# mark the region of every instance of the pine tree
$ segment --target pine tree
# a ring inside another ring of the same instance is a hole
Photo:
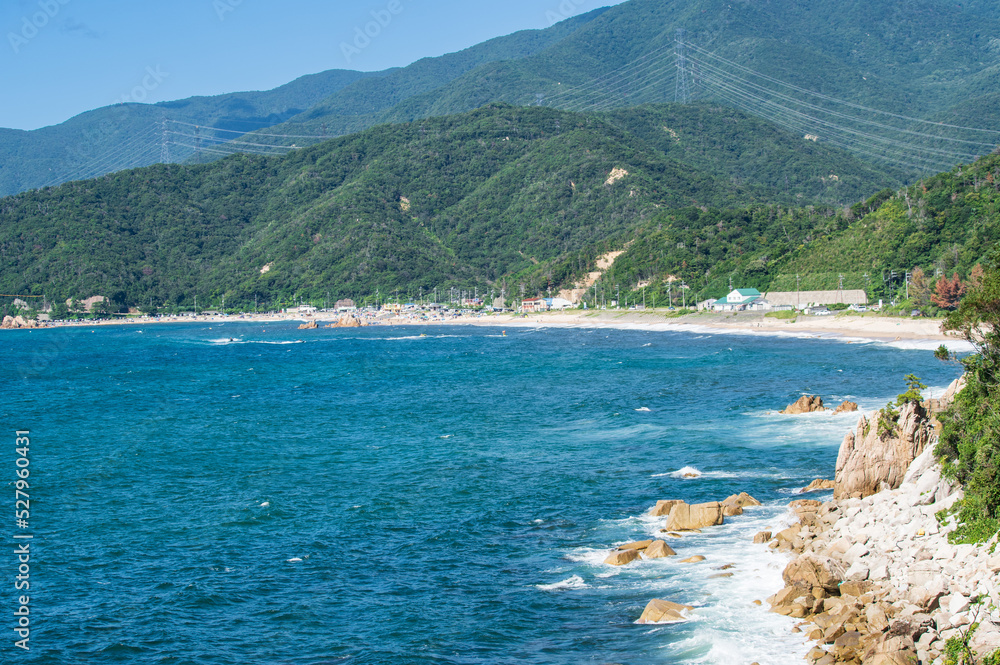
[[[958,306],[962,296],[965,291],[965,287],[956,271],[950,281],[946,276],[942,275],[936,284],[935,289],[935,294],[931,300],[939,307],[946,309],[954,309]]]

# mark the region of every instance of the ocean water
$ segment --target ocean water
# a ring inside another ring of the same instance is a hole
[[[849,398],[872,410],[903,390],[903,376],[913,371],[939,392],[959,373],[924,349],[830,340],[612,329],[507,329],[447,327],[298,331],[291,325],[229,323],[3,332],[2,409],[8,445],[0,465],[8,503],[0,570],[3,663],[325,664],[636,663],[785,663],[799,661],[808,649],[788,620],[753,604],[778,589],[785,559],[750,541],[755,532],[787,524],[787,504],[812,478],[832,476],[838,445],[858,414],[786,416],[775,413],[803,393],[820,394],[829,403]],[[697,536],[669,541],[681,556],[615,568],[601,563],[614,544],[658,535],[663,521],[643,515],[657,499],[716,500],[744,490],[766,503]],[[31,651],[14,648],[14,444],[15,429],[31,430]],[[654,596],[696,606],[689,622],[655,626],[634,624]],[[703,563],[681,564],[679,558],[704,555]],[[684,479],[686,466],[701,474]]]

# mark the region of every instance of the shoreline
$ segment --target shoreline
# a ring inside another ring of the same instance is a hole
[[[585,328],[664,331],[683,331],[706,334],[739,334],[769,336],[809,337],[855,341],[899,342],[915,341],[944,343],[953,350],[966,350],[967,343],[955,336],[941,333],[941,319],[914,319],[873,315],[800,316],[793,320],[775,319],[751,312],[728,314],[699,312],[678,316],[669,315],[665,310],[637,311],[575,311],[569,312],[550,312],[525,315],[501,314],[461,316],[426,319],[410,315],[360,317],[364,327],[468,325],[484,327],[539,328]],[[321,329],[337,322],[337,315],[306,317],[296,314],[244,315],[171,318],[135,318],[126,320],[54,322],[34,330],[70,327],[124,326],[199,323],[317,323]]]

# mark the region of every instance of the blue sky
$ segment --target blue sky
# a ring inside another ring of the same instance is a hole
[[[6,0],[0,4],[0,91],[0,127],[31,129],[59,123],[79,113],[115,103],[126,96],[133,100],[138,85],[146,103],[238,91],[271,89],[303,75],[331,69],[377,70],[408,64],[420,58],[452,52],[516,30],[548,27],[556,18],[564,18],[624,0],[508,0],[473,4],[451,0],[367,0],[324,2],[301,0],[174,0],[167,2],[138,2],[134,0]],[[366,27],[378,35],[358,51],[345,50]],[[378,18],[382,26],[367,26]]]

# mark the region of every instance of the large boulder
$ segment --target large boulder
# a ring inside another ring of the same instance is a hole
[[[685,502],[681,500],[658,500],[655,506],[650,509],[649,514],[655,517],[668,516],[673,507]]]
[[[742,492],[737,495],[732,495],[723,500],[722,503],[729,505],[734,504],[742,507],[763,505],[757,500],[746,492]]]
[[[662,540],[657,540],[652,542],[643,552],[644,556],[649,559],[676,556],[676,552]]]
[[[899,487],[909,466],[924,449],[932,437],[934,430],[920,404],[912,402],[902,407],[895,422],[879,424],[879,420],[884,417],[879,411],[870,418],[863,417],[859,420],[857,432],[848,432],[840,448],[836,468],[834,498],[864,497],[879,492],[882,488],[895,489]]]
[[[684,621],[687,619],[682,612],[694,610],[692,606],[678,604],[670,601],[659,599],[653,599],[647,605],[637,623],[642,624],[651,624]]]
[[[854,412],[858,411],[859,406],[857,403],[849,401],[844,401],[835,409],[834,413],[837,414],[849,412]]]
[[[691,505],[682,502],[674,506],[669,515],[665,528],[669,531],[680,531],[696,529],[723,524],[724,520],[722,502],[713,502]]]
[[[823,411],[827,410],[823,403],[822,398],[818,396],[808,396],[804,395],[795,402],[779,413],[786,414],[800,414]]]
[[[839,593],[839,585],[845,578],[846,571],[842,563],[829,557],[813,554],[803,554],[792,560],[786,567],[783,573],[784,584],[789,587],[794,586],[811,589],[820,587],[831,593]]]
[[[337,322],[327,327],[332,328],[351,328],[362,327],[363,325],[361,321],[355,317],[349,314],[344,314],[339,318]]]
[[[307,330],[316,329],[319,327],[316,321],[312,321],[307,323],[302,324],[297,328],[300,330]]]
[[[618,566],[625,565],[640,558],[640,550],[632,549],[614,551],[605,559],[604,563],[610,565]]]

